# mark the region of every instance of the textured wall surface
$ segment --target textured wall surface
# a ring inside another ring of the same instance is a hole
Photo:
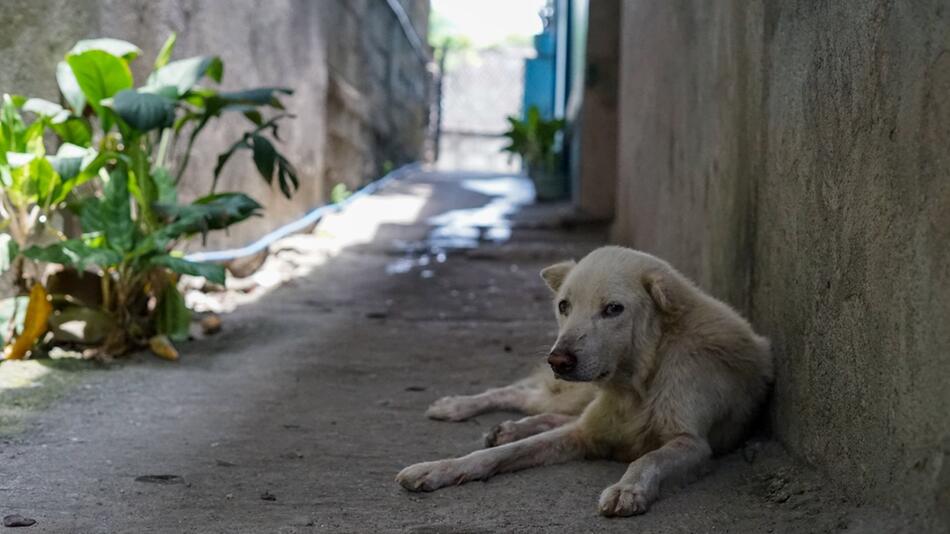
[[[873,506],[893,506],[937,530],[950,524],[950,356],[950,68],[950,8],[938,0],[914,2],[700,1],[671,2],[627,0],[622,7],[619,175],[615,239],[664,256],[712,292],[750,315],[757,328],[772,339],[779,367],[773,408],[773,430],[792,452],[808,459]]]
[[[587,33],[586,52],[586,71],[584,77],[583,102],[579,120],[580,136],[579,149],[584,156],[571,161],[577,165],[577,176],[574,195],[578,206],[589,216],[607,219],[613,217],[614,199],[616,195],[617,174],[618,96],[619,80],[618,59],[620,51],[620,0],[600,0],[590,3],[587,22],[592,30]]]
[[[222,188],[245,191],[267,206],[265,217],[238,225],[225,234],[212,235],[209,246],[244,244],[322,202],[333,183],[342,182],[353,188],[379,175],[386,161],[398,164],[417,158],[421,152],[428,106],[426,64],[410,46],[390,7],[384,1],[234,0],[219,2],[192,0],[13,0],[4,3],[1,17],[7,30],[0,37],[0,90],[58,99],[54,67],[77,39],[105,36],[129,40],[145,51],[133,66],[138,81],[144,80],[157,51],[171,31],[179,32],[175,59],[202,54],[219,54],[225,63],[224,89],[279,85],[293,88],[297,92],[284,103],[298,118],[282,125],[283,150],[296,165],[302,181],[300,192],[289,202],[259,179],[247,153],[229,163],[221,182]],[[244,118],[232,117],[206,130],[201,139],[205,144],[194,154],[183,191],[188,195],[204,194],[209,188],[216,155],[232,143],[246,128]],[[429,5],[425,0],[402,0],[413,25],[424,41]]]

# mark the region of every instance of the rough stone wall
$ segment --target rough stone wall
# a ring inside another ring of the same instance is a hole
[[[232,0],[221,2],[193,0],[9,0],[0,15],[7,30],[0,38],[0,90],[56,99],[55,65],[77,39],[106,36],[124,39],[139,45],[144,52],[134,66],[137,81],[145,78],[155,54],[170,32],[179,32],[175,59],[201,54],[219,54],[225,62],[224,89],[277,85],[292,87],[297,92],[284,102],[297,118],[282,125],[283,149],[297,166],[302,187],[292,200],[285,200],[276,188],[270,189],[257,175],[247,153],[229,162],[220,187],[248,192],[266,206],[265,216],[232,228],[228,235],[214,234],[207,246],[242,245],[327,200],[327,192],[338,180],[354,188],[379,175],[385,160],[398,164],[417,158],[421,153],[428,96],[425,91],[426,66],[410,47],[386,1]],[[246,127],[244,118],[232,117],[204,131],[201,148],[193,155],[184,189],[185,196],[207,193],[217,154],[231,144]],[[426,36],[428,1],[407,0],[403,2],[423,42]],[[384,32],[384,44],[373,49],[357,45],[380,37],[368,29]],[[378,66],[384,73],[383,78],[368,76],[367,64]],[[405,89],[403,79],[418,80],[422,88]]]
[[[327,164],[325,175],[327,192],[333,184],[342,182],[352,189],[392,168],[420,158],[428,122],[430,76],[426,58],[413,48],[402,27],[385,0],[356,0],[323,4],[329,70]],[[413,29],[424,44],[428,23],[428,2],[424,0],[402,0],[400,4],[411,21]]]
[[[748,314],[758,329],[771,338],[778,363],[773,409],[773,430],[791,451],[827,471],[832,478],[874,506],[893,506],[935,528],[950,524],[950,344],[950,54],[950,12],[942,0],[889,2],[725,1],[721,2],[626,0],[622,7],[619,174],[614,238],[665,257],[710,291]]]

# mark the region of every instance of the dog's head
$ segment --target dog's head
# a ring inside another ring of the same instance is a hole
[[[655,350],[663,322],[674,317],[678,312],[675,272],[664,262],[647,254],[619,247],[604,247],[594,251],[577,263],[572,261],[555,264],[542,270],[540,275],[555,294],[554,305],[559,327],[558,337],[548,357],[548,362],[558,377],[569,381],[603,381],[619,374],[634,373],[649,351]]]

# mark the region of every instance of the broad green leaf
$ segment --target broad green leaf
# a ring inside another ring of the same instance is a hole
[[[111,107],[123,120],[138,131],[143,132],[169,127],[173,124],[175,116],[175,105],[173,101],[157,94],[143,93],[133,90],[123,90],[116,94],[112,100]]]
[[[86,105],[86,98],[70,66],[64,61],[57,63],[56,76],[60,91],[66,101],[77,115],[81,115]]]
[[[90,265],[95,265],[105,268],[117,265],[123,259],[120,254],[112,250],[104,248],[92,247],[80,240],[75,239],[60,242],[44,247],[34,246],[22,251],[23,256],[36,260],[65,265],[74,266],[81,270]]]
[[[95,150],[69,142],[62,144],[57,151],[56,156],[62,157],[79,158],[87,159],[91,160],[95,155]]]
[[[188,339],[191,318],[191,312],[185,304],[184,298],[173,283],[169,283],[162,292],[156,310],[156,328],[159,334],[164,334],[174,341],[183,341]]]
[[[138,210],[138,220],[144,223],[147,228],[154,228],[157,222],[151,206],[159,199],[159,192],[151,173],[151,164],[149,160],[149,156],[139,144],[129,144],[124,151],[131,157],[129,189],[136,202]]]
[[[104,52],[127,61],[132,61],[142,52],[140,48],[135,45],[125,41],[111,38],[100,38],[96,39],[82,40],[74,45],[67,55],[77,55],[92,50]]]
[[[115,250],[124,252],[132,249],[135,228],[130,209],[130,198],[128,186],[128,175],[123,169],[117,168],[110,173],[110,178],[104,189],[100,214],[104,219],[104,232],[109,245]]]
[[[132,219],[128,186],[128,175],[124,168],[120,167],[113,170],[105,186],[103,195],[101,199],[91,198],[82,203],[80,210],[80,219],[83,231],[89,233],[98,232],[104,235],[106,243],[111,250],[124,254],[132,250],[135,236],[135,224]]]
[[[71,180],[79,174],[82,168],[83,161],[83,157],[56,156],[47,156],[48,161],[52,164],[54,171],[64,180]]]
[[[165,66],[169,62],[174,50],[177,39],[177,34],[173,31],[166,40],[159,52],[154,63],[154,69],[159,69]]]
[[[57,124],[66,121],[71,113],[58,104],[39,98],[30,98],[23,105],[22,110],[35,113],[40,116],[49,118],[51,123]]]
[[[96,155],[94,150],[85,148],[65,142],[58,150],[56,156],[46,156],[60,178],[51,195],[50,205],[55,205],[65,200],[67,196],[74,187],[85,181],[81,175],[82,170],[89,162],[94,160]]]
[[[43,156],[46,152],[43,136],[45,131],[45,121],[39,120],[32,123],[24,132],[21,141],[25,147],[25,150],[38,156]]]
[[[31,153],[13,152],[6,152],[6,160],[9,166],[15,169],[27,165],[34,160],[37,156]]]
[[[74,185],[78,185],[90,180],[100,175],[100,171],[107,165],[113,162],[128,167],[129,163],[129,158],[124,154],[109,151],[98,153],[90,149],[89,154],[84,158],[83,167]]]
[[[245,116],[251,122],[258,126],[262,125],[264,121],[261,112],[250,106],[246,106],[240,110]]]
[[[176,205],[178,202],[177,188],[170,173],[166,168],[159,167],[152,170],[152,178],[158,190],[158,204]]]
[[[224,105],[237,104],[268,105],[282,110],[284,108],[277,95],[292,95],[294,91],[288,88],[276,87],[262,87],[252,89],[234,92],[222,92],[215,95],[210,99],[220,100]]]
[[[19,107],[16,97],[8,94],[4,94],[3,99],[2,108],[0,108],[0,149],[3,152],[23,152],[27,151],[26,143],[23,138],[27,128],[19,112]]]
[[[242,193],[221,193],[200,198],[189,205],[156,205],[155,209],[169,220],[169,224],[162,230],[162,234],[170,239],[185,235],[200,233],[205,234],[210,231],[223,229],[257,214],[263,207],[253,199]]]
[[[92,138],[92,131],[91,126],[86,119],[78,117],[69,117],[63,122],[49,125],[50,127],[62,141],[81,146],[87,146],[91,144]]]
[[[132,74],[127,63],[121,58],[98,49],[93,49],[77,54],[71,54],[67,56],[67,61],[83,93],[102,121],[104,130],[108,130],[109,123],[108,114],[103,111],[101,100],[112,97],[122,90],[131,88],[133,83]]]
[[[166,86],[144,86],[137,89],[137,92],[158,95],[166,98],[170,100],[177,100],[179,96],[177,87],[173,85],[168,85]]]
[[[173,86],[177,88],[178,96],[183,96],[206,75],[215,81],[220,83],[223,73],[223,64],[217,56],[200,56],[171,62],[155,71],[148,77],[147,86],[152,87],[160,87]]]
[[[257,134],[251,136],[253,151],[253,160],[260,174],[269,184],[272,183],[274,171],[278,154],[273,145],[265,138]]]
[[[30,155],[7,153],[8,161],[12,158],[19,161],[23,156],[33,156],[30,160],[24,164],[15,166],[11,165],[12,187],[19,195],[9,195],[15,203],[21,204],[25,202],[34,202],[44,208],[51,204],[55,190],[60,182],[60,178],[49,161],[44,157],[38,157],[34,155]]]
[[[223,266],[211,263],[195,262],[168,255],[159,255],[149,258],[149,263],[153,266],[167,268],[177,273],[203,277],[214,283],[223,285],[225,282],[225,270]]]

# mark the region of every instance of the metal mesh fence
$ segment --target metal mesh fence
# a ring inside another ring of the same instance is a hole
[[[500,46],[486,49],[450,52],[446,59],[442,82],[442,108],[438,166],[444,169],[516,172],[521,164],[500,150],[507,143],[501,135],[507,128],[506,116],[520,114],[524,88],[524,60],[534,52],[528,47]]]

